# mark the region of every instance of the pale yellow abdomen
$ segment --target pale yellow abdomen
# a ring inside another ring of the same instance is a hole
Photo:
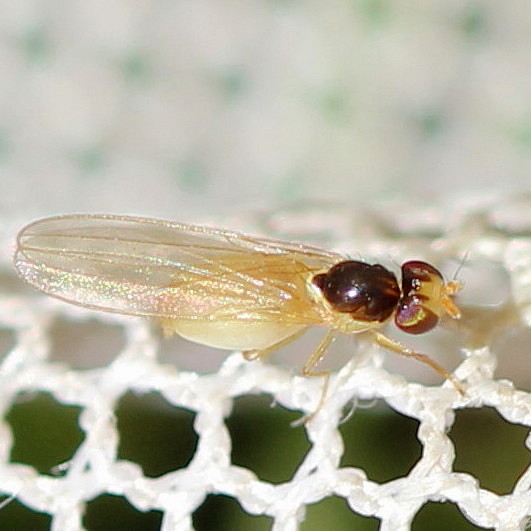
[[[187,339],[204,345],[227,350],[263,350],[305,329],[307,325],[282,325],[278,323],[269,322],[224,321],[216,322],[201,320],[180,320],[162,319],[161,324],[165,335],[177,334]]]

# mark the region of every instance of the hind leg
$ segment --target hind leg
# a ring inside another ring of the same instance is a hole
[[[303,329],[265,348],[261,349],[256,349],[244,351],[242,353],[244,357],[247,361],[259,360],[265,358],[281,348],[287,345],[301,337],[306,331],[306,328]]]

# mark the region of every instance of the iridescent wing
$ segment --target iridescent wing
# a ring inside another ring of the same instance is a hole
[[[325,270],[343,259],[340,255],[300,244],[252,237],[229,231],[144,218],[106,215],[65,215],[36,221],[23,229],[18,236],[15,265],[19,275],[30,284],[49,295],[84,307],[125,314],[183,320],[244,320],[248,322],[267,321],[294,324],[318,324],[319,317],[307,293],[306,284],[309,275]]]

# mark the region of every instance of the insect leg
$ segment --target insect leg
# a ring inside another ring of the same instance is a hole
[[[261,349],[256,349],[244,351],[242,353],[244,357],[247,361],[251,361],[264,358],[279,349],[289,344],[294,341],[300,337],[305,333],[307,329],[303,327],[303,329],[265,348]]]
[[[394,340],[377,331],[371,330],[370,332],[372,333],[377,343],[388,350],[409,358],[415,359],[429,366],[447,380],[451,382],[455,388],[462,396],[466,396],[466,393],[461,385],[454,376],[447,371],[435,361],[425,354],[418,353],[406,347],[397,341]]]
[[[313,413],[296,421],[291,425],[296,426],[309,421],[314,417],[321,408],[327,393],[329,378],[329,371],[316,371],[314,370],[323,357],[326,351],[330,346],[334,339],[334,333],[329,330],[320,342],[315,350],[306,362],[302,370],[303,376],[314,377],[324,376],[324,382],[323,387],[317,407]],[[249,350],[242,353],[245,359],[250,361],[262,358],[297,339],[307,330],[303,329],[294,334],[264,349]]]
[[[304,376],[313,377],[323,376],[324,380],[320,398],[316,408],[313,412],[292,424],[292,426],[296,426],[302,423],[306,423],[312,420],[320,410],[324,403],[327,393],[329,383],[330,371],[315,371],[314,369],[322,359],[335,338],[333,330],[329,330],[321,340],[314,352],[313,352],[304,365],[302,372]]]
[[[325,353],[328,349],[335,338],[333,330],[329,330],[320,342],[315,350],[308,359],[305,364],[302,371],[304,376],[318,377],[319,376],[328,376],[330,371],[314,371],[315,368],[323,358]]]

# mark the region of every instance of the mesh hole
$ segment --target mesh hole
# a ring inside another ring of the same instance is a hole
[[[118,452],[119,458],[133,461],[141,466],[145,475],[149,477],[156,477],[173,470],[184,467],[188,464],[194,453],[198,438],[193,429],[193,423],[195,415],[188,411],[172,406],[158,393],[150,393],[140,396],[128,392],[122,397],[117,406],[116,411],[117,424],[120,435],[120,442]]]
[[[188,371],[196,371],[202,374],[207,373],[216,372],[225,360],[229,351],[224,351],[192,342],[175,335],[170,338],[163,338],[160,342],[158,350],[158,358],[161,363],[169,363],[176,366],[181,370]]]
[[[105,324],[95,319],[90,319],[86,321],[75,321],[58,317],[54,322],[50,331],[50,336],[52,340],[51,360],[65,362],[74,369],[82,370],[105,366],[116,357],[124,347],[125,341],[122,327],[114,325]]]
[[[13,331],[4,328],[0,328],[0,359],[4,358],[7,353],[11,350],[16,343],[15,335]]]
[[[98,497],[86,504],[85,514],[83,520],[83,526],[91,531],[106,531],[110,529],[114,531],[151,531],[159,531],[162,520],[162,513],[159,511],[142,512],[133,507],[125,498],[106,494]]]
[[[412,523],[411,531],[423,531],[427,530],[434,531],[466,531],[492,529],[490,528],[478,527],[465,518],[456,505],[450,502],[442,503],[431,502],[426,504],[419,510]]]
[[[7,531],[13,530],[49,531],[51,523],[51,516],[47,514],[34,511],[14,499],[0,510],[0,529]]]
[[[530,430],[526,427],[507,423],[493,408],[484,408],[477,410],[462,410],[457,412],[455,422],[451,430],[450,435],[456,447],[456,457],[453,470],[467,472],[476,476],[482,487],[501,494],[510,493],[517,480],[529,465],[530,459],[530,453],[525,446],[525,440]]]
[[[354,466],[364,469],[370,479],[379,482],[385,482],[406,475],[421,456],[421,446],[416,437],[419,422],[399,414],[381,401],[369,410],[358,407],[351,420],[339,427],[344,441],[345,449],[341,462],[341,466]]]
[[[355,513],[350,509],[345,499],[338,497],[330,497],[318,503],[309,506],[307,510],[305,519],[300,528],[303,531],[312,531],[322,529],[330,529],[336,531],[350,531],[354,529],[357,531],[375,531],[379,528],[380,522],[378,519],[374,518],[365,517]]]
[[[35,295],[35,290],[29,286],[10,270],[0,270],[0,289],[2,293],[18,294],[23,293]]]
[[[531,329],[527,328],[519,329],[514,328],[507,331],[493,341],[492,349],[498,360],[498,365],[496,371],[496,377],[511,379],[518,388],[531,390],[531,372],[529,369],[529,346],[531,343]]]
[[[254,531],[265,531],[271,529],[271,518],[264,516],[256,516],[250,515],[244,511],[236,500],[230,497],[222,495],[208,495],[204,502],[193,514],[193,523],[195,531],[233,531],[237,530]]]
[[[26,464],[32,466],[41,474],[55,475],[53,471],[54,467],[69,460],[83,439],[84,433],[79,429],[78,422],[81,408],[73,406],[68,406],[59,403],[49,393],[21,394],[5,417],[13,429],[14,443],[11,453],[11,461]]]
[[[290,423],[301,418],[300,413],[289,411],[277,405],[272,408],[273,398],[269,395],[241,397],[235,400],[233,412],[226,423],[230,433],[232,442],[232,463],[241,466],[251,469],[260,479],[274,483],[279,483],[290,479],[309,447],[303,427],[291,428]],[[281,449],[282,451],[272,451],[272,449]]]

